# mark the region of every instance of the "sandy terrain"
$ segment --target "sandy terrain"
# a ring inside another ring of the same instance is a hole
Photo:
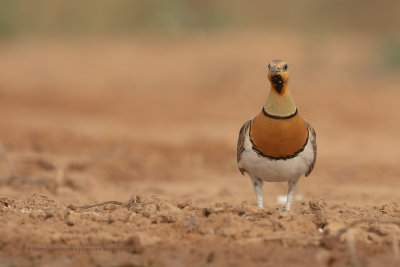
[[[145,39],[95,40],[30,40],[3,42],[0,47],[0,138],[19,176],[13,178],[4,160],[0,160],[0,266],[84,266],[399,266],[400,212],[400,155],[399,150],[400,116],[398,105],[400,80],[382,64],[376,52],[376,44],[370,38],[352,35],[335,36],[313,44],[312,40],[278,35],[247,34],[220,37],[210,36],[168,40]],[[283,57],[289,62],[292,73],[291,88],[300,112],[316,128],[319,154],[316,167],[310,177],[300,179],[292,212],[282,213],[278,197],[286,194],[287,184],[270,182],[264,186],[264,209],[258,209],[249,179],[241,175],[236,166],[236,142],[241,124],[259,112],[267,96],[265,69],[268,59]],[[105,201],[114,201],[105,205],[78,208]],[[351,223],[361,219],[366,220],[347,228]]]

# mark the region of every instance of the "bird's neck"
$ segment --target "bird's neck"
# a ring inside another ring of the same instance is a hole
[[[284,89],[280,95],[271,88],[269,95],[266,102],[263,107],[265,112],[268,114],[273,116],[284,117],[292,115],[296,112],[297,108],[289,90],[286,85],[284,85]]]

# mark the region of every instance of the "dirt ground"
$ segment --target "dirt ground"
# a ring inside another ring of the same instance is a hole
[[[35,40],[3,41],[0,46],[0,138],[18,175],[14,178],[2,157],[0,164],[0,266],[200,266],[399,266],[400,214],[400,155],[399,151],[400,115],[398,108],[400,79],[380,61],[373,37],[353,35],[333,36],[319,41],[297,35],[268,34],[214,35],[167,39],[129,39]],[[259,112],[268,92],[265,71],[268,60],[281,57],[288,61],[292,76],[290,86],[300,112],[314,127],[317,133],[318,157],[314,172],[299,182],[292,211],[283,214],[281,199],[286,193],[287,185],[283,183],[267,183],[264,187],[264,209],[258,209],[249,178],[241,175],[236,166],[236,146],[238,130],[245,121]],[[111,203],[92,207],[81,207],[106,201]]]

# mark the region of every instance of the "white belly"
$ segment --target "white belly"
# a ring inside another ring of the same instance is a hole
[[[245,149],[241,155],[241,158],[238,164],[239,168],[243,169],[252,177],[259,178],[262,180],[270,182],[281,182],[299,178],[299,177],[307,172],[313,161],[314,157],[314,153],[309,133],[309,139],[303,151],[299,153],[296,157],[288,159],[281,159],[275,160],[264,157],[258,154],[252,149],[252,145],[250,141],[249,135],[247,132],[245,142]]]

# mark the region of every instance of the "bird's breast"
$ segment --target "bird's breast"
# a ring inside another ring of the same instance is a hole
[[[308,128],[303,118],[298,113],[293,117],[286,119],[277,119],[268,117],[261,112],[260,114],[255,117],[251,125],[250,132],[250,137],[255,149],[263,154],[263,155],[275,158],[282,158],[289,157],[297,153],[304,147],[307,142],[308,134]]]

